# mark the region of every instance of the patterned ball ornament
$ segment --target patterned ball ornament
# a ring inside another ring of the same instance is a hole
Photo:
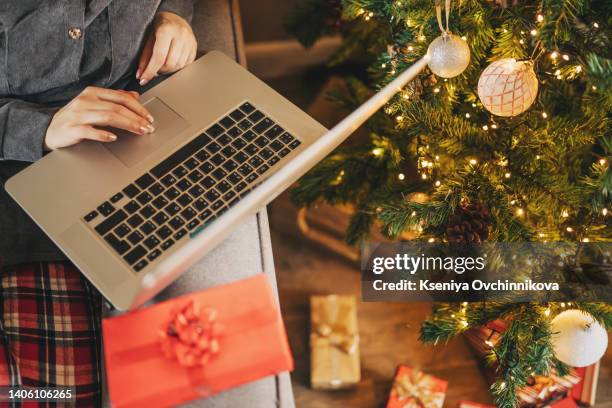
[[[608,342],[608,336],[604,327],[589,314],[579,310],[571,309],[562,312],[555,317],[551,323],[551,327],[553,334],[553,346],[557,359],[573,367],[584,367],[595,363],[603,356],[607,348]]]
[[[518,115],[529,109],[535,100],[538,90],[538,80],[533,69],[533,64],[528,61],[518,61],[512,58],[506,58],[491,63],[482,73],[478,82],[478,95],[484,107],[493,114],[498,116],[509,117]]]
[[[433,73],[444,78],[451,78],[459,75],[468,67],[470,60],[470,49],[466,42],[460,38],[450,33],[445,33],[433,41],[429,46],[428,51],[429,59],[428,66]]]

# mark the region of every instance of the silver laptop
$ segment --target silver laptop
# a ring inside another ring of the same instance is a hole
[[[54,151],[10,179],[6,184],[6,190],[53,241],[116,308],[123,310],[136,307],[149,300],[224,239],[235,226],[269,202],[332,150],[400,88],[399,78],[330,132],[302,111],[222,53],[211,52],[141,96],[141,101],[155,118],[155,133],[143,136],[122,133],[115,143],[86,141],[74,146]],[[410,72],[402,74],[404,83],[414,76],[426,63]]]

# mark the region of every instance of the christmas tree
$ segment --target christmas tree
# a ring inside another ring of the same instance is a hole
[[[365,241],[374,227],[393,239],[408,230],[418,233],[418,239],[434,242],[574,242],[579,252],[581,242],[609,243],[612,236],[609,208],[612,197],[612,171],[609,166],[612,153],[612,135],[609,124],[612,101],[612,49],[609,43],[612,2],[604,0],[564,0],[516,1],[512,4],[482,0],[464,0],[453,4],[448,28],[454,39],[467,43],[471,57],[468,68],[458,77],[444,78],[426,70],[365,124],[370,136],[364,143],[339,148],[304,177],[293,190],[293,200],[303,207],[323,200],[331,204],[350,203],[356,209],[345,237],[352,245]],[[347,78],[348,92],[339,92],[332,96],[349,111],[427,53],[429,45],[446,28],[439,24],[432,0],[309,0],[295,11],[287,26],[307,47],[322,35],[338,31],[345,40],[330,64],[337,64],[357,53],[369,60],[369,82]],[[491,358],[498,366],[498,378],[491,388],[499,407],[513,407],[517,405],[515,390],[527,384],[532,375],[566,371],[568,367],[556,358],[553,346],[551,321],[567,308],[567,304],[499,303],[435,304],[432,317],[421,325],[421,339],[428,343],[442,343],[469,329],[500,318],[510,322],[499,343],[492,349]],[[607,303],[575,303],[570,306],[588,313],[606,329],[612,328],[612,307]]]

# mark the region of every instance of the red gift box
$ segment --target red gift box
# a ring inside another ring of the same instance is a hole
[[[391,408],[442,408],[444,402],[446,390],[449,382],[400,364],[396,372],[393,384],[386,407]]]
[[[578,406],[576,402],[570,397],[564,399],[551,404],[549,407],[552,408],[578,408]]]
[[[227,389],[284,371],[292,370],[293,362],[279,309],[265,275],[261,274],[251,278],[180,297],[137,311],[102,321],[105,356],[110,398],[114,407],[170,406],[211,395]]]

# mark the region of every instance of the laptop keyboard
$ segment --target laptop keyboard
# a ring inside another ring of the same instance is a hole
[[[127,186],[82,217],[133,270],[140,271],[191,232],[207,224],[226,211],[257,184],[270,169],[302,143],[247,101]]]

